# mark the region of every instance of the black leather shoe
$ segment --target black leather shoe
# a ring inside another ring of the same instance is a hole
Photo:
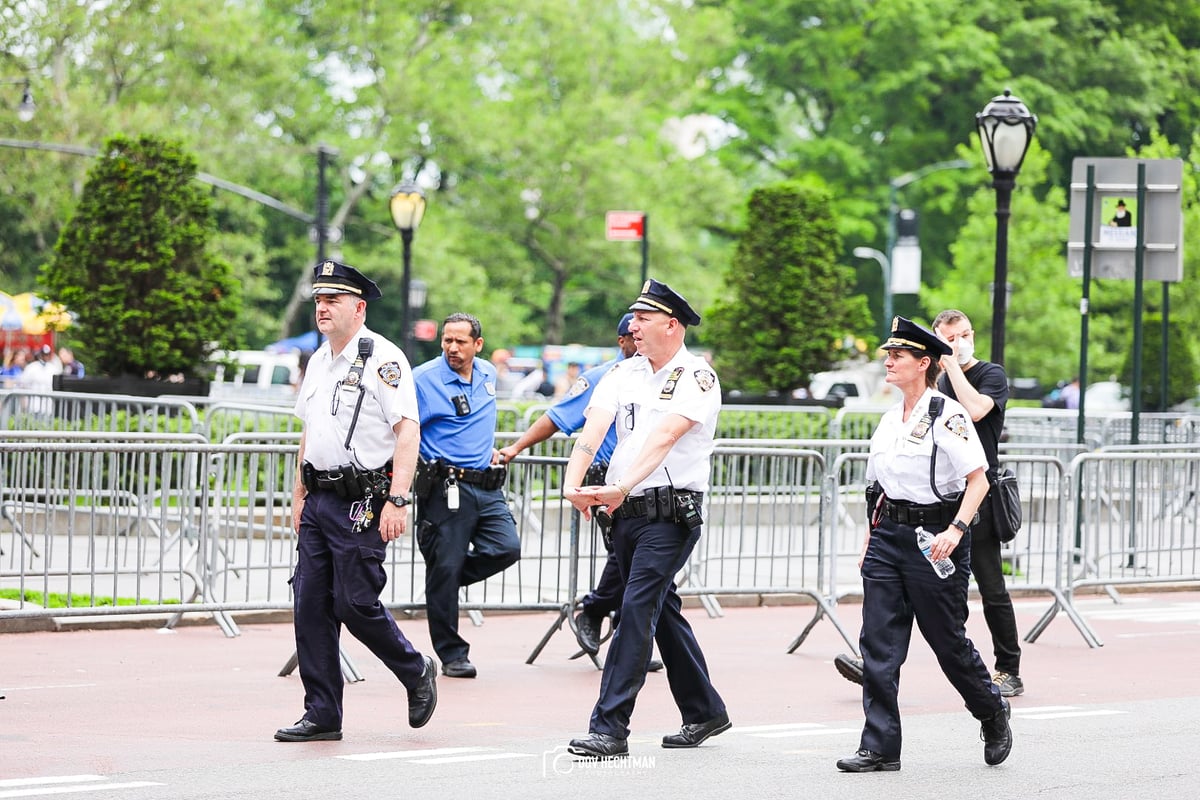
[[[475,678],[477,674],[475,667],[467,658],[459,659],[443,664],[442,669],[442,673],[448,677],[457,678]]]
[[[599,649],[601,634],[601,626],[603,617],[596,616],[585,610],[575,616],[576,639],[579,645],[585,652],[591,655],[596,655]]]
[[[1002,698],[1003,709],[989,718],[982,721],[981,728],[981,739],[985,742],[984,753],[985,763],[990,766],[998,765],[1008,757],[1012,748],[1013,738],[1009,721],[1011,710],[1009,702]]]
[[[627,739],[621,739],[602,733],[590,733],[586,738],[570,740],[568,747],[568,752],[574,755],[598,759],[609,759],[629,756]]]
[[[840,654],[835,657],[834,662],[837,671],[845,678],[850,681],[859,685],[863,684],[863,662],[848,655]]]
[[[901,761],[897,759],[891,759],[866,749],[860,749],[854,756],[838,760],[836,764],[839,770],[846,772],[897,771],[901,769]]]
[[[306,719],[302,719],[293,726],[277,730],[274,736],[275,740],[283,742],[297,742],[331,740],[342,740],[342,730],[322,727]]]
[[[409,722],[411,728],[419,728],[425,725],[431,717],[437,705],[437,692],[436,683],[437,667],[433,659],[427,656],[424,660],[425,667],[417,687],[408,690]]]
[[[711,736],[717,735],[731,728],[731,723],[727,714],[723,711],[720,715],[702,723],[684,724],[678,734],[664,736],[662,740],[662,748],[690,748],[698,746]]]
[[[660,671],[664,668],[664,664],[661,660],[657,659],[651,659],[648,665],[647,670],[649,672],[656,672]]]

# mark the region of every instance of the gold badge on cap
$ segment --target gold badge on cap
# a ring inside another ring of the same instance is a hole
[[[646,280],[641,290],[641,294],[646,294],[649,292],[651,285],[651,280]]]
[[[321,277],[329,276],[333,275],[334,269],[334,262],[330,261],[327,261],[322,264],[321,271]]]

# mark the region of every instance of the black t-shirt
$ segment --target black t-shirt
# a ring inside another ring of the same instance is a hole
[[[974,423],[990,466],[993,470],[999,468],[998,445],[1004,427],[1005,409],[1009,393],[1009,388],[1006,374],[1002,366],[991,362],[979,361],[963,373],[970,385],[982,395],[993,398],[994,406],[985,417]],[[958,399],[947,375],[943,372],[938,379],[938,390],[952,398]]]

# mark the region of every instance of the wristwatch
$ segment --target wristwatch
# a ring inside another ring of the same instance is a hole
[[[411,500],[401,495],[388,495],[387,500],[397,507],[404,507],[410,504]]]
[[[961,520],[955,519],[951,524],[965,534],[969,532],[969,525]]]

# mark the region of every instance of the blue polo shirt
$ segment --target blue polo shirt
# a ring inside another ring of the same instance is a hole
[[[594,388],[616,363],[624,359],[618,358],[591,368],[582,373],[563,398],[546,412],[559,430],[569,435],[580,429],[586,420],[585,413]],[[594,462],[605,463],[609,462],[617,441],[615,424],[610,426],[603,441],[596,454]]]
[[[414,371],[421,428],[420,455],[427,460],[439,459],[449,465],[473,469],[486,469],[491,463],[497,419],[496,396],[496,369],[489,361],[474,358],[471,382],[465,382],[449,365],[443,355],[418,366]],[[453,398],[460,395],[466,397],[470,412],[460,417]]]

